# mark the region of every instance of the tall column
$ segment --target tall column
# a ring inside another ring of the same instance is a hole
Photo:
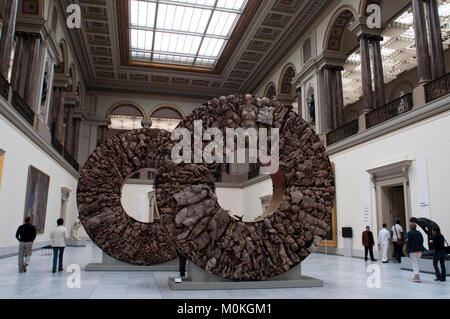
[[[15,32],[16,21],[18,6],[18,0],[7,0],[6,3],[3,25],[0,42],[0,72],[7,80],[9,71]]]
[[[297,98],[298,110],[298,114],[303,118],[305,118],[304,113],[303,115],[302,100],[302,91],[301,87],[297,87],[299,88],[296,88]]]
[[[332,69],[328,66],[323,67],[324,77],[324,83],[325,101],[324,110],[322,113],[324,117],[324,127],[323,131],[326,132],[333,130],[333,109],[332,90],[333,86],[332,75]]]
[[[359,37],[360,46],[361,62],[362,92],[363,90],[362,104],[363,112],[366,112],[372,109],[373,106],[372,101],[372,83],[371,74],[370,57],[369,40],[369,36],[365,34],[361,34]]]
[[[30,54],[27,69],[26,83],[25,88],[24,99],[28,106],[36,112],[37,110],[34,109],[37,95],[36,89],[39,82],[39,65],[38,65],[40,49],[40,35],[34,33],[31,38],[31,48],[29,54]]]
[[[443,46],[438,8],[437,0],[427,0],[428,29],[430,36],[431,66],[432,78],[433,80],[445,74],[445,63]]]
[[[74,136],[73,155],[74,159],[78,161],[79,145],[80,130],[81,122],[81,118],[74,118]]]
[[[343,96],[342,77],[342,73],[343,67],[336,67],[335,70],[336,92],[335,97],[336,95],[336,116],[337,114],[336,121],[337,125],[336,128],[342,126],[344,123],[344,105]]]
[[[384,39],[380,36],[372,36],[370,41],[372,45],[373,53],[374,82],[375,88],[376,103],[375,107],[379,107],[385,104],[385,89],[384,80],[383,67],[380,42]]]
[[[107,139],[108,130],[108,126],[102,126],[102,143],[106,141]]]
[[[412,7],[414,22],[414,26],[416,47],[416,51],[418,68],[419,84],[422,84],[431,80],[430,63],[429,49],[428,44],[424,10],[423,4],[423,0],[412,0]]]
[[[67,123],[65,141],[65,148],[72,156],[73,154],[73,128],[73,111],[74,107],[73,105],[69,105],[69,111]]]
[[[12,72],[11,79],[11,84],[13,88],[16,92],[18,92],[20,88],[20,82],[22,78],[21,75],[22,71],[23,59],[24,35],[22,34],[17,34],[16,37],[16,47],[15,52]]]
[[[60,142],[62,141],[63,131],[65,104],[65,97],[66,91],[62,89],[58,89],[59,91],[59,99],[57,113],[57,117],[55,129],[55,138]]]

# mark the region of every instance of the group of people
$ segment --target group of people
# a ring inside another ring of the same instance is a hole
[[[19,273],[27,272],[26,271],[31,258],[33,243],[36,237],[36,229],[32,222],[30,217],[26,217],[23,225],[19,226],[16,233],[16,237],[19,242],[18,263],[18,267]],[[68,234],[66,229],[64,226],[64,220],[60,217],[57,221],[57,226],[52,231],[50,235],[51,242],[51,246],[53,250],[53,263],[52,272],[56,274],[56,271],[63,271],[63,260],[64,250],[66,246],[66,239],[68,239]]]
[[[413,282],[421,282],[419,272],[419,263],[422,253],[426,250],[423,245],[424,240],[421,232],[417,230],[417,224],[413,222],[410,225],[410,232],[405,233],[398,219],[389,232],[385,223],[383,224],[383,228],[379,231],[377,244],[382,256],[382,263],[388,263],[388,246],[392,242],[394,251],[393,256],[401,264],[401,256],[407,256],[410,258],[414,274]],[[445,240],[438,226],[432,227],[432,234],[429,240],[429,248],[434,251],[433,264],[436,276],[435,281],[446,281],[446,276],[445,259],[447,254],[445,250]],[[378,261],[374,258],[373,249],[375,241],[368,225],[362,235],[362,243],[365,249],[365,261],[367,261],[369,254],[372,261]]]

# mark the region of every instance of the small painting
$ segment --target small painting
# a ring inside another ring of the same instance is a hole
[[[50,177],[36,168],[32,166],[29,167],[27,186],[26,193],[25,210],[24,217],[31,217],[33,225],[35,226],[38,233],[42,233],[44,232],[47,203]]]

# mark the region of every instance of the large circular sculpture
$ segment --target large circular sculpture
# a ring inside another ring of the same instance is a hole
[[[161,214],[161,223],[173,244],[191,261],[208,271],[225,278],[236,280],[263,280],[283,273],[294,267],[311,253],[328,233],[334,199],[334,179],[328,157],[324,147],[310,125],[290,109],[275,101],[248,96],[232,95],[212,100],[198,108],[178,126],[194,133],[194,120],[202,120],[203,130],[214,127],[221,130],[225,137],[225,128],[278,128],[280,133],[279,172],[272,175],[274,190],[271,205],[264,215],[252,222],[243,222],[233,218],[219,206],[215,192],[214,181],[215,164],[191,164],[185,163],[169,166],[156,178],[156,192],[158,208]],[[171,163],[171,158],[167,154],[166,163]],[[167,148],[173,148],[172,142]]]
[[[78,207],[80,220],[93,242],[107,254],[119,260],[133,264],[142,265],[149,265],[158,264],[172,260],[176,257],[176,250],[169,244],[159,221],[148,223],[139,222],[127,215],[121,204],[121,190],[126,178],[136,171],[146,168],[154,168],[160,172],[164,172],[166,165],[160,161],[166,157],[159,154],[167,154],[166,146],[170,139],[170,133],[162,130],[146,129],[140,129],[120,134],[109,139],[95,150],[87,161],[81,171],[77,192]]]

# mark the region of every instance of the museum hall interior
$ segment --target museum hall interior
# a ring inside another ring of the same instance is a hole
[[[450,195],[450,0],[0,0],[0,299],[198,299],[221,300],[216,309],[184,303],[175,304],[178,314],[242,314],[250,311],[265,314],[275,311],[269,303],[243,307],[224,303],[227,299],[450,299],[450,287],[446,281],[450,264]]]

